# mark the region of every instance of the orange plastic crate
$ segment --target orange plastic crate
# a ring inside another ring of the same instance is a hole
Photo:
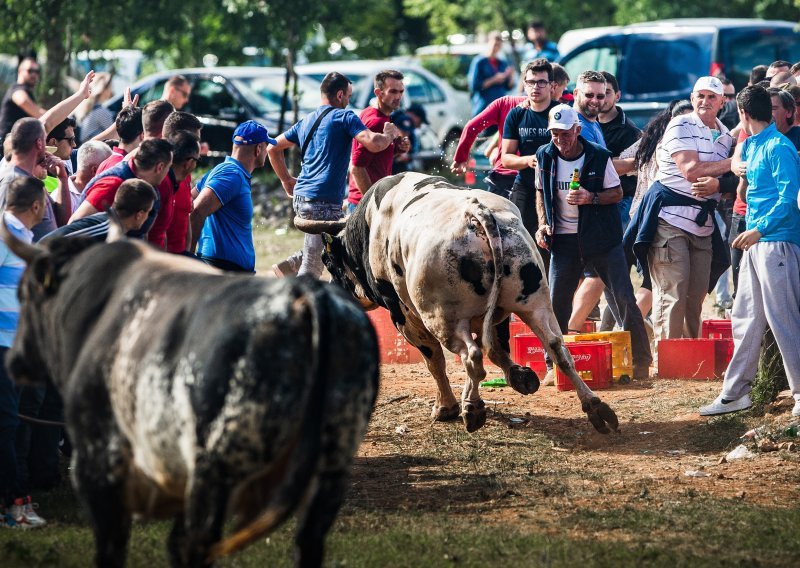
[[[513,336],[512,345],[512,358],[516,364],[527,366],[538,373],[546,373],[545,352],[541,342],[535,334],[531,333],[523,333]]]
[[[731,320],[703,320],[701,328],[701,338],[712,338],[733,339],[732,328],[732,324]]]
[[[612,366],[612,343],[607,341],[597,341],[595,342],[584,342],[566,343],[565,345],[572,355],[576,371],[590,389],[597,390],[607,388],[613,385]],[[571,382],[556,366],[555,379],[556,388],[560,391],[576,390]]]
[[[658,377],[664,379],[688,379],[711,380],[721,378],[726,369],[733,351],[733,339],[685,338],[679,339],[665,339],[658,342]]]
[[[379,346],[381,363],[389,364],[424,363],[424,358],[417,348],[408,343],[392,323],[390,313],[384,308],[379,308],[366,312],[377,333]]]

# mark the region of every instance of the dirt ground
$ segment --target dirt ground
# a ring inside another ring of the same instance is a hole
[[[560,392],[550,385],[527,397],[508,388],[480,389],[490,411],[485,428],[468,435],[460,422],[434,423],[429,418],[436,387],[424,364],[382,365],[382,385],[373,419],[356,464],[350,502],[385,510],[474,511],[497,525],[531,517],[540,529],[587,537],[586,527],[565,525],[564,518],[578,509],[611,510],[627,507],[666,507],[689,498],[736,499],[757,507],[781,508],[795,505],[800,498],[800,452],[786,451],[759,452],[755,440],[745,441],[756,454],[754,458],[720,463],[723,456],[744,441],[738,438],[751,428],[763,425],[779,440],[789,440],[782,431],[791,423],[791,401],[784,399],[769,408],[709,419],[700,417],[696,408],[719,394],[720,381],[666,381],[655,379],[595,392],[617,412],[621,431],[607,436],[596,433],[583,415],[575,392]],[[466,372],[453,361],[448,367],[452,387],[458,397]],[[498,368],[489,366],[487,379],[502,375]],[[609,538],[607,531],[597,531],[592,537]]]

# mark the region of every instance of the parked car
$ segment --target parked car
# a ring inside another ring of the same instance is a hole
[[[140,95],[140,105],[161,98],[166,80],[177,74],[184,75],[192,85],[189,101],[182,110],[195,114],[203,124],[202,138],[210,147],[209,157],[216,160],[230,153],[233,132],[239,123],[252,119],[264,124],[272,136],[278,133],[286,69],[275,67],[219,67],[212,68],[176,69],[151,75],[132,85],[132,93]],[[318,107],[320,103],[318,82],[299,76],[299,114],[300,118]],[[119,95],[104,104],[115,113],[120,110],[123,96]],[[294,110],[288,109],[284,118],[284,130],[293,122]]]
[[[468,91],[468,72],[471,62],[476,55],[482,55],[486,53],[487,43],[464,43],[452,45],[428,45],[416,49],[414,58],[421,66],[447,81],[452,86],[458,90]],[[500,57],[509,63],[513,67],[517,67],[509,43],[505,42]],[[524,43],[516,42],[517,60],[522,66],[526,63],[521,58],[524,51]]]
[[[781,59],[794,62],[800,60],[800,34],[795,23],[775,20],[698,18],[665,20],[622,26],[590,39],[562,56],[560,62],[567,70],[572,82],[569,88],[574,87],[574,81],[581,72],[590,69],[607,71],[617,76],[622,94],[621,102],[667,102],[676,98],[688,98],[695,82],[701,76],[723,74],[732,81],[738,91],[746,85],[752,67]]]
[[[426,147],[423,140],[423,150],[429,158],[440,157],[442,148],[454,148],[457,143],[464,125],[470,119],[470,105],[468,95],[454,89],[442,79],[413,62],[401,60],[364,60],[354,61],[321,62],[301,65],[296,68],[299,74],[320,82],[328,72],[337,71],[347,76],[353,83],[353,94],[351,98],[351,107],[358,112],[368,106],[374,97],[373,78],[379,71],[392,68],[401,71],[404,75],[405,92],[402,107],[407,108],[409,104],[416,103],[422,105],[426,112],[430,130],[435,136],[440,147],[434,148]]]

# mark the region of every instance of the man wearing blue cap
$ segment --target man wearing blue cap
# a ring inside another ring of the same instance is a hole
[[[253,205],[251,195],[251,172],[265,164],[268,145],[273,145],[277,142],[268,135],[267,129],[257,121],[249,120],[239,125],[234,132],[232,155],[205,175],[197,185],[198,194],[193,203],[193,210],[190,216],[193,236],[200,235],[196,241],[198,257],[208,264],[229,271],[255,273],[255,253],[252,237]]]

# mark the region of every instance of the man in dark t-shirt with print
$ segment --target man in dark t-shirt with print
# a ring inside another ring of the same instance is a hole
[[[17,82],[11,86],[5,94],[0,105],[0,141],[4,140],[16,121],[27,116],[39,119],[46,111],[36,104],[33,92],[40,78],[41,69],[37,61],[31,57],[26,57],[21,59],[17,69]]]
[[[531,62],[526,66],[523,77],[525,91],[528,96],[525,107],[516,107],[508,113],[503,130],[502,159],[502,166],[519,172],[512,188],[510,200],[519,208],[525,228],[533,235],[539,226],[535,207],[535,180],[536,152],[538,148],[550,142],[550,134],[548,130],[548,110],[557,104],[551,100],[552,66],[546,59],[540,58]]]

